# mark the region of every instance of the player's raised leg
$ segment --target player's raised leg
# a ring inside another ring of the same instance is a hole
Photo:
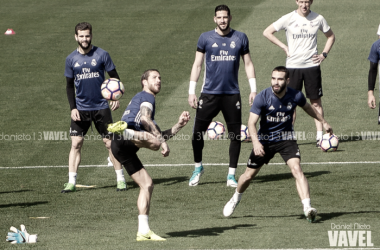
[[[292,158],[287,161],[287,165],[289,166],[294,177],[296,181],[296,185],[298,193],[303,205],[304,213],[306,217],[306,219],[310,222],[314,222],[317,214],[317,210],[316,209],[311,207],[310,200],[310,196],[309,185],[300,165],[300,159],[298,158]]]
[[[76,180],[78,168],[79,165],[81,160],[81,149],[83,145],[84,139],[82,136],[71,136],[71,147],[69,155],[69,182],[64,185],[64,189],[60,192],[63,193],[75,192],[76,190],[75,186],[76,184]]]

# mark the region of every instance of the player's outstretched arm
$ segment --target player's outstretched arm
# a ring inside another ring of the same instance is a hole
[[[327,133],[333,134],[333,130],[332,128],[327,122],[324,118],[313,106],[306,102],[306,103],[302,108],[307,114],[316,119],[323,124],[323,126]]]
[[[255,69],[251,58],[250,53],[248,53],[244,55],[243,54],[242,59],[243,61],[245,66],[245,70],[248,78],[251,91],[249,97],[249,105],[252,106],[254,98],[256,97],[257,91],[256,82]]]
[[[274,44],[283,49],[287,56],[288,57],[290,56],[288,48],[288,46],[283,43],[277,38],[274,35],[275,32],[277,32],[273,25],[274,24],[271,24],[264,30],[263,35],[270,41]]]
[[[179,118],[179,121],[170,129],[166,130],[161,133],[163,138],[164,138],[166,142],[168,140],[171,138],[180,131],[180,129],[186,125],[190,119],[190,115],[188,111],[183,111]]]
[[[189,92],[188,102],[191,107],[195,109],[197,108],[197,98],[195,94],[196,84],[199,78],[201,71],[204,58],[204,53],[197,51],[196,53],[194,62],[192,67],[190,79]]]
[[[250,112],[250,116],[248,122],[248,127],[249,133],[251,136],[253,147],[254,152],[256,156],[264,156],[265,152],[263,146],[260,142],[258,138],[257,133],[256,125],[259,119],[259,115],[258,115],[254,113]]]

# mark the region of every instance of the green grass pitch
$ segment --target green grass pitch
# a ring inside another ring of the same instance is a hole
[[[302,217],[302,209],[290,171],[279,156],[274,157],[272,165],[265,166],[246,192],[231,218],[223,218],[222,209],[233,193],[233,189],[225,187],[228,157],[228,141],[206,141],[203,162],[217,164],[206,167],[199,186],[190,188],[187,183],[194,166],[172,166],[192,163],[191,135],[193,120],[181,132],[182,137],[170,141],[171,155],[163,159],[158,152],[141,150],[139,155],[155,183],[149,225],[159,235],[168,239],[165,243],[136,242],[138,188],[128,176],[128,192],[116,192],[115,174],[112,168],[100,167],[79,167],[78,184],[97,186],[91,189],[78,188],[78,192],[67,195],[59,194],[67,178],[67,166],[70,140],[49,140],[51,132],[68,133],[70,114],[65,88],[64,65],[66,56],[75,49],[74,28],[77,23],[87,21],[93,25],[93,44],[109,51],[126,89],[119,110],[113,112],[114,121],[119,119],[133,95],[141,90],[139,79],[145,69],[158,68],[162,77],[162,91],[157,97],[156,120],[163,130],[175,124],[181,112],[190,109],[187,103],[188,83],[199,34],[214,28],[213,11],[219,1],[171,0],[111,1],[1,0],[0,32],[13,28],[17,34],[13,36],[0,35],[1,53],[0,68],[1,104],[0,115],[0,237],[0,249],[237,249],[330,248],[328,233],[333,225],[355,223],[370,226],[373,248],[380,248],[379,140],[363,140],[362,135],[375,135],[379,139],[376,111],[367,108],[367,94],[368,56],[370,47],[377,38],[376,33],[379,22],[380,1],[374,0],[314,0],[312,10],[323,15],[336,35],[336,42],[322,66],[325,117],[341,140],[338,152],[324,153],[315,148],[314,141],[311,137],[299,141],[304,171],[310,183],[312,204],[319,212],[316,224],[310,224]],[[265,39],[261,34],[268,25],[296,8],[295,1],[257,0],[227,1],[233,17],[231,27],[246,33],[250,41],[251,56],[255,66],[259,91],[269,86],[271,70],[276,66],[286,64],[283,51]],[[91,131],[82,151],[82,165],[106,165],[107,154],[102,142]],[[24,223],[28,230],[39,235],[39,243],[30,245],[12,246],[4,240],[10,226],[18,226]],[[239,74],[242,97],[243,123],[247,123],[249,113],[248,96],[249,88],[243,67]],[[314,121],[299,109],[295,130],[305,133],[306,137],[315,131]],[[252,144],[243,143],[237,175],[243,174]],[[326,38],[319,32],[319,50],[323,48]],[[285,42],[284,31],[275,35]],[[49,166],[46,168],[18,168],[26,166]],[[224,122],[224,118],[220,115],[214,119]],[[202,88],[199,80],[197,94]],[[193,119],[195,110],[190,110]]]

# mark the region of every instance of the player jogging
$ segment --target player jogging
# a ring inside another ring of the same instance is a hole
[[[144,72],[141,78],[141,83],[143,87],[143,91],[134,96],[123,114],[122,121],[109,126],[109,132],[122,132],[122,135],[115,135],[112,141],[111,147],[113,155],[125,168],[127,172],[135,182],[139,185],[140,189],[137,205],[139,213],[138,220],[138,224],[137,241],[145,241],[149,240],[156,241],[161,241],[165,240],[150,230],[148,219],[150,208],[150,203],[153,190],[153,181],[139,159],[136,153],[141,148],[147,148],[153,150],[159,150],[161,145],[162,150],[161,152],[164,157],[168,156],[170,151],[166,141],[178,132],[183,127],[187,124],[190,118],[189,112],[185,111],[182,113],[177,124],[170,129],[161,132],[154,119],[155,113],[155,96],[160,92],[161,86],[161,79],[159,70],[151,69]],[[128,130],[125,126],[120,128],[119,123],[128,125]]]
[[[310,10],[313,0],[295,0],[298,6],[297,10],[283,16],[264,30],[263,35],[286,52],[287,57],[286,62],[286,66],[289,70],[290,76],[290,80],[289,87],[302,91],[303,83],[305,87],[306,97],[310,99],[310,102],[322,116],[324,115],[322,106],[321,97],[323,96],[322,87],[322,81],[320,65],[326,58],[334,43],[335,39],[335,35],[326,21],[324,17]],[[318,30],[321,30],[327,38],[325,46],[322,53],[318,55],[317,44],[317,38]],[[273,35],[276,31],[285,30],[287,39],[288,47],[284,44]],[[323,126],[317,119],[315,121],[317,132],[317,148],[323,135]]]
[[[101,96],[101,85],[105,79],[105,70],[110,77],[120,79],[114,65],[108,53],[100,48],[95,46],[91,45],[92,33],[92,25],[86,22],[75,25],[75,38],[78,43],[78,48],[69,55],[66,59],[65,73],[67,84],[66,90],[71,112],[71,123],[70,128],[71,144],[71,148],[69,156],[69,181],[61,192],[66,193],[77,191],[75,187],[78,168],[81,160],[81,150],[84,140],[84,138],[93,121],[96,129],[103,138],[104,143],[109,152],[110,159],[114,161],[111,151],[111,141],[108,134],[107,125],[112,123],[112,117],[108,102]],[[127,189],[126,183],[121,165],[116,160],[114,166],[117,177],[117,191],[123,191]],[[116,110],[119,106],[119,101],[110,101],[111,110]]]
[[[374,94],[374,89],[376,84],[376,80],[379,67],[380,57],[380,24],[379,26],[378,33],[377,33],[379,40],[373,43],[370,52],[368,59],[370,62],[370,67],[368,75],[368,105],[371,109],[375,109],[376,107],[376,100]],[[379,109],[378,124],[380,124],[380,111]]]
[[[254,67],[249,52],[249,42],[247,37],[244,33],[234,30],[229,27],[232,17],[230,14],[230,9],[225,5],[220,5],[215,8],[214,22],[218,26],[214,30],[201,34],[198,41],[194,64],[193,63],[190,79],[189,95],[188,100],[190,106],[197,109],[193,132],[192,143],[195,165],[195,169],[189,181],[189,186],[194,186],[198,185],[200,177],[204,171],[202,164],[202,153],[204,145],[203,135],[213,118],[221,111],[227,124],[230,140],[229,154],[230,158],[227,180],[227,186],[236,187],[237,183],[235,176],[241,145],[240,137],[241,119],[241,101],[240,92],[238,84],[238,73],[240,61],[240,56],[243,60],[246,73],[250,83],[251,91],[249,98],[250,105],[256,95],[256,83]],[[196,84],[199,78],[204,60],[205,60],[205,72],[202,90],[198,102],[195,94]]]
[[[284,66],[279,66],[274,69],[272,73],[271,87],[262,91],[257,95],[251,108],[248,124],[249,131],[252,136],[253,149],[248,161],[246,170],[244,174],[240,176],[236,190],[229,202],[225,206],[223,212],[224,216],[228,217],[232,214],[239,203],[243,192],[247,189],[251,181],[258,173],[263,165],[268,163],[276,153],[280,153],[283,159],[290,168],[293,175],[296,181],[296,187],[304,208],[304,214],[309,222],[314,222],[317,213],[317,209],[311,207],[308,181],[304,175],[300,165],[300,153],[294,133],[292,125],[292,118],[296,106],[300,106],[309,115],[322,123],[327,132],[332,133],[332,128],[324,119],[320,113],[316,111],[314,107],[307,102],[305,97],[301,91],[295,90],[286,86],[289,81],[289,72]],[[260,117],[260,128],[257,133],[256,126]]]

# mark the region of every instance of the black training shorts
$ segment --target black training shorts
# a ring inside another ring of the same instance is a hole
[[[137,155],[137,151],[140,149],[130,140],[125,140],[123,136],[114,134],[112,137],[111,148],[112,153],[116,159],[117,160],[123,165],[127,172],[130,176],[137,172],[143,168],[144,168],[140,160]]]
[[[71,119],[70,132],[70,136],[85,136],[88,130],[91,126],[91,123],[94,122],[96,129],[100,135],[104,138],[109,138],[110,134],[107,129],[108,125],[109,124],[113,123],[111,112],[109,108],[93,111],[79,111],[81,121],[75,121]]]
[[[286,163],[289,159],[296,158],[301,158],[300,156],[300,152],[296,141],[294,140],[286,140],[288,141],[283,141],[272,143],[271,143],[264,145],[264,148],[265,154],[263,157],[255,155],[253,149],[252,151],[247,164],[247,167],[255,169],[259,168],[265,164],[269,164],[267,163],[273,158],[276,153],[280,153],[281,156],[285,162]]]
[[[306,68],[289,68],[289,73],[290,81],[288,87],[301,91],[304,83],[305,89],[306,97],[313,100],[318,99],[323,96],[322,87],[322,83],[321,70],[319,65],[314,67]]]
[[[225,120],[227,124],[234,124],[238,123],[241,124],[242,117],[241,110],[241,98],[240,94],[207,94],[201,93],[201,95],[199,98],[198,105],[196,113],[196,119],[203,121],[211,122],[214,117],[217,116],[220,111],[222,111]]]

